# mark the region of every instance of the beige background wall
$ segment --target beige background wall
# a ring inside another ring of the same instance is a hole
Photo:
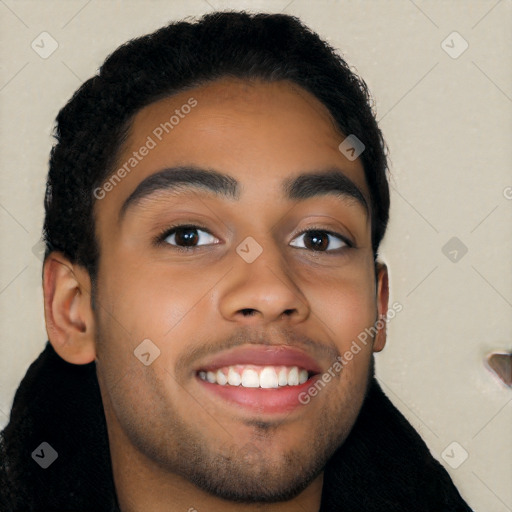
[[[2,241],[0,259],[0,428],[6,424],[14,392],[26,369],[43,348],[46,338],[42,313],[41,262],[33,247],[39,240],[43,213],[42,202],[53,119],[80,83],[94,73],[106,55],[127,39],[156,29],[168,21],[229,7],[296,14],[337,48],[367,81],[375,99],[380,123],[390,147],[392,163],[392,199],[391,222],[382,254],[391,269],[392,301],[399,301],[404,309],[390,322],[388,347],[377,358],[377,372],[387,394],[421,434],[436,457],[445,465],[464,497],[475,510],[483,512],[512,511],[512,435],[512,393],[483,366],[484,356],[492,350],[512,348],[512,240],[510,233],[512,206],[511,144],[512,112],[512,2],[508,0],[452,1],[391,0],[358,2],[353,0],[197,1],[45,1],[1,0],[0,5],[0,233]],[[59,47],[44,60],[30,45],[35,39],[39,53],[52,49],[52,39],[40,34],[47,31]],[[457,245],[442,249],[453,236]]]

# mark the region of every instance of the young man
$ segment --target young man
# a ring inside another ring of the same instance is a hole
[[[84,83],[58,116],[57,141],[51,155],[46,200],[45,235],[47,246],[43,277],[48,344],[20,384],[2,440],[1,486],[7,510],[204,511],[470,511],[420,437],[384,395],[374,377],[374,353],[385,348],[385,320],[389,314],[387,269],[378,259],[378,249],[388,222],[389,199],[384,142],[370,107],[366,86],[328,45],[291,16],[217,12],[194,23],[176,23],[122,46],[108,58],[96,76]]]

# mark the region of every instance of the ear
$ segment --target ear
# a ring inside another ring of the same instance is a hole
[[[384,348],[386,341],[386,318],[388,309],[389,293],[388,273],[387,266],[383,263],[376,263],[377,297],[377,313],[378,311],[377,326],[378,330],[374,340],[373,349],[374,352],[380,352]]]
[[[83,267],[71,263],[62,253],[53,252],[46,258],[43,269],[44,313],[48,338],[54,349],[61,358],[70,363],[77,364],[86,364],[94,361],[96,356],[95,343],[95,332],[94,317],[91,305],[91,282],[89,274]]]

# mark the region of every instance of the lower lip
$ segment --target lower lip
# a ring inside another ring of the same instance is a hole
[[[197,377],[198,382],[208,391],[215,394],[223,399],[236,405],[262,413],[276,413],[289,412],[304,405],[299,399],[315,382],[320,376],[315,375],[302,384],[295,386],[284,386],[280,388],[247,388],[240,386],[235,386],[214,384]]]

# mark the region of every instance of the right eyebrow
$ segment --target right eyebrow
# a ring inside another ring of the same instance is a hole
[[[147,177],[141,182],[124,202],[119,213],[119,222],[121,222],[128,209],[134,206],[143,199],[157,192],[165,190],[187,189],[192,188],[206,190],[230,198],[235,199],[239,198],[240,189],[238,181],[232,177],[211,169],[205,169],[187,166],[188,167],[180,167],[166,168],[155,173]]]

